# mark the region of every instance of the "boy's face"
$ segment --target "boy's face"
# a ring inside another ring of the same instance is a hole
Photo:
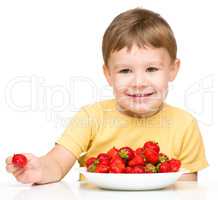
[[[173,81],[179,68],[179,60],[176,59],[172,64],[171,59],[166,49],[162,48],[154,48],[148,47],[144,48],[140,48],[135,45],[134,44],[129,52],[126,47],[118,51],[113,52],[110,56],[108,62],[108,66],[104,66],[104,72],[108,82],[113,88],[114,95],[120,108],[125,112],[137,116],[142,117],[148,115],[157,111],[166,97],[168,88],[168,82]]]

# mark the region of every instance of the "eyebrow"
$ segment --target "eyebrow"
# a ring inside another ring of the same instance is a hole
[[[114,69],[126,67],[128,67],[133,66],[131,64],[119,63],[120,64],[116,64],[112,67],[114,67]],[[154,61],[150,62],[149,62],[144,65],[146,66],[153,65],[160,66],[164,66],[162,62]]]
[[[158,61],[153,61],[146,64],[149,65],[154,65],[163,66],[163,63]]]
[[[121,64],[117,64],[112,67],[116,69],[119,68],[131,66],[128,64],[123,64],[125,63]]]

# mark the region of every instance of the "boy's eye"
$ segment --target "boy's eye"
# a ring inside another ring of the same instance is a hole
[[[129,73],[130,71],[130,69],[122,69],[124,70],[120,70],[119,73]]]
[[[153,67],[149,67],[145,70],[148,72],[154,72],[158,70],[158,68]]]

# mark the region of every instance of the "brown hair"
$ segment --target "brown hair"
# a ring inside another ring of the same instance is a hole
[[[106,65],[108,64],[109,55],[115,51],[118,51],[125,47],[127,47],[129,51],[134,43],[140,48],[147,46],[158,48],[162,47],[167,50],[172,60],[176,59],[177,50],[177,46],[175,38],[173,32],[170,27],[168,23],[158,14],[146,9],[139,8],[135,8],[127,11],[120,14],[116,17],[114,19],[104,33],[102,45],[103,58]]]

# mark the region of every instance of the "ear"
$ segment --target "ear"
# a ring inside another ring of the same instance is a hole
[[[109,85],[112,86],[111,73],[109,67],[104,64],[103,67],[103,71],[106,79]]]
[[[173,81],[175,79],[180,68],[180,60],[179,59],[175,59],[175,61],[171,64],[170,69],[169,81]]]

